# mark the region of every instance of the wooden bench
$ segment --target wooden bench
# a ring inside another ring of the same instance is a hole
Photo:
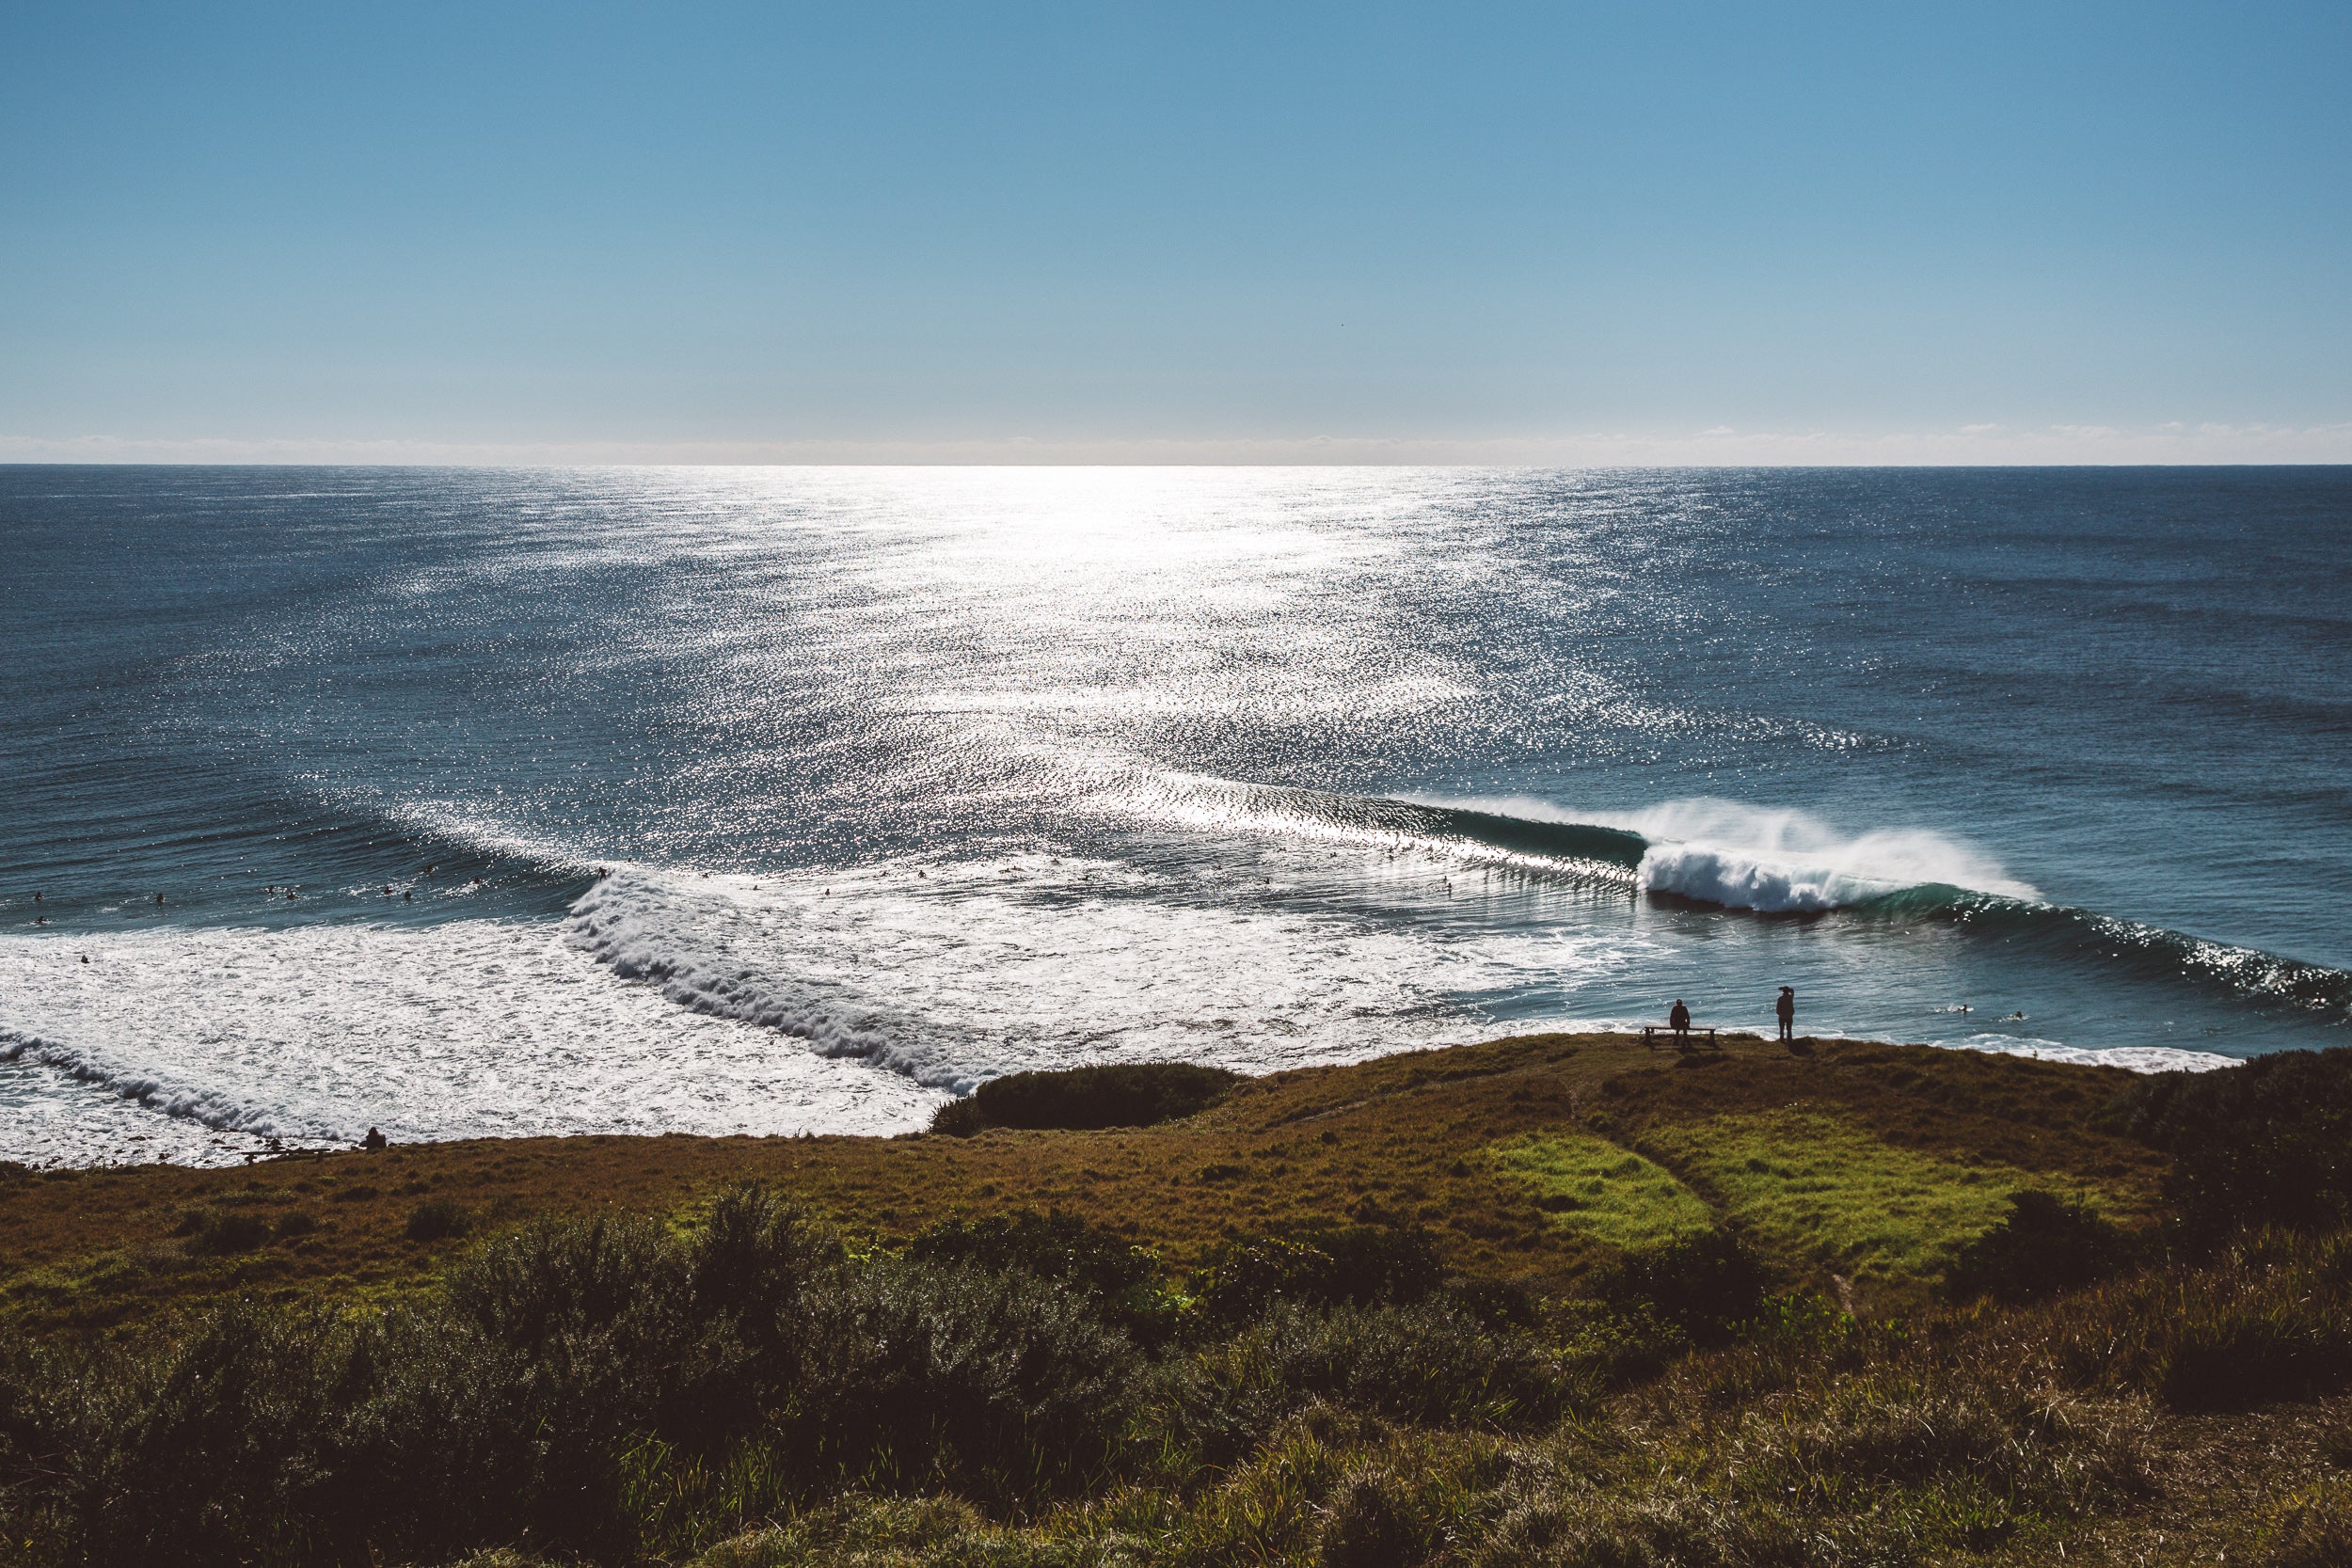
[[[1702,1029],[1693,1027],[1679,1037],[1677,1043],[1684,1049],[1689,1049],[1697,1036],[1704,1035],[1707,1049],[1713,1050],[1720,1049],[1716,1037],[1716,1028],[1710,1027]],[[1645,1046],[1651,1049],[1657,1049],[1661,1036],[1676,1039],[1676,1032],[1667,1025],[1644,1025],[1643,1034]]]

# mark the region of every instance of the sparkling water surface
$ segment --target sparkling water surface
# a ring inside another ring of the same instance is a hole
[[[1520,472],[1374,469],[174,469],[0,467],[15,658],[0,701],[0,1159],[222,1159],[288,1141],[596,1131],[900,1131],[991,1073],[1079,1061],[1184,1057],[1260,1071],[1563,1023],[1658,1019],[1681,996],[1704,1022],[1769,1029],[1775,989],[1796,987],[1804,1029],[2174,1066],[2344,1041],[2352,1006],[2352,469]]]

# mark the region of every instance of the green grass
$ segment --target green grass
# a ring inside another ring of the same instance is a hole
[[[1718,1217],[1708,1204],[1671,1173],[1647,1158],[1591,1133],[1563,1132],[1525,1136],[1495,1147],[1491,1155],[1500,1172],[1530,1188],[1553,1223],[1612,1246],[1629,1250],[1668,1243],[1712,1229]]]
[[[1894,1146],[1851,1120],[1817,1112],[1793,1109],[1654,1128],[1642,1147],[1711,1195],[1730,1215],[1769,1243],[1862,1280],[1922,1279],[1936,1274],[1960,1245],[2003,1220],[2010,1193],[2038,1182],[2029,1173],[1998,1164],[1966,1164]]]

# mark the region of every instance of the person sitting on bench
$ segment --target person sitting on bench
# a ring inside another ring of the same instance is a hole
[[[1688,1049],[1691,1025],[1691,1014],[1683,1000],[1677,998],[1670,1011],[1669,1024],[1675,1035],[1677,1048]]]

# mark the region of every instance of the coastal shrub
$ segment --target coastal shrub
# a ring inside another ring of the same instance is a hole
[[[484,1337],[519,1350],[534,1351],[561,1339],[610,1329],[624,1319],[675,1303],[684,1285],[684,1257],[675,1239],[660,1222],[647,1216],[596,1215],[580,1220],[543,1219],[481,1245],[457,1260],[443,1274],[447,1309]]]
[[[1677,1329],[1698,1344],[1723,1343],[1762,1309],[1770,1277],[1745,1241],[1730,1228],[1720,1228],[1695,1237],[1626,1254],[1595,1275],[1594,1289],[1600,1299],[1622,1312],[1653,1318]]]
[[[1086,1298],[1019,1271],[998,1273],[886,1259],[835,1272],[812,1285],[807,1296],[805,1360],[789,1416],[794,1441],[811,1463],[838,1482],[886,1490],[948,1489],[983,1501],[1018,1500],[1070,1490],[1108,1471],[1119,1451],[1144,1360],[1125,1336],[1104,1323]]]
[[[2242,1410],[2276,1401],[2316,1397],[2352,1386],[2352,1317],[2344,1307],[2352,1239],[2290,1231],[2245,1233],[2209,1254],[2202,1266],[2120,1276],[2007,1318],[1993,1317],[2008,1354],[2049,1365],[2058,1376],[2077,1386],[2140,1389],[2155,1393],[2176,1411]]]
[[[190,1253],[206,1256],[227,1256],[250,1251],[266,1244],[273,1237],[273,1224],[267,1215],[244,1208],[218,1208],[195,1211],[183,1217],[179,1229]]]
[[[1433,1545],[1404,1498],[1394,1478],[1377,1471],[1352,1476],[1327,1508],[1314,1560],[1319,1568],[1416,1568],[1433,1556]]]
[[[1033,1210],[945,1222],[915,1237],[906,1250],[913,1261],[1003,1272],[1015,1269],[1083,1291],[1105,1320],[1145,1345],[1162,1344],[1175,1330],[1179,1303],[1159,1288],[1159,1263],[1154,1254],[1082,1217],[1057,1209],[1042,1214]]]
[[[2119,1129],[2175,1157],[2166,1186],[2188,1234],[2213,1243],[2242,1226],[2276,1225],[2320,1230],[2352,1222],[2352,1046],[2321,1052],[2284,1051],[2260,1056],[2224,1071],[2154,1073],[2119,1095],[2106,1115]]]
[[[1418,1303],[1437,1289],[1444,1277],[1432,1237],[1419,1227],[1349,1226],[1304,1231],[1291,1237],[1244,1237],[1217,1245],[1192,1277],[1189,1288],[1212,1321],[1231,1325],[1250,1322],[1278,1302],[1329,1304]]]
[[[1690,1336],[1673,1323],[1661,1321],[1644,1304],[1612,1307],[1590,1301],[1566,1303],[1553,1312],[1552,1330],[1565,1362],[1581,1381],[1598,1388],[1623,1387],[1653,1378],[1693,1349]]]
[[[1010,1074],[985,1082],[970,1096],[941,1109],[930,1131],[963,1137],[990,1127],[1029,1130],[1085,1130],[1148,1125],[1191,1116],[1221,1101],[1242,1076],[1223,1069],[1186,1063],[1141,1063],[1093,1066],[1057,1071]]]
[[[943,1222],[917,1236],[908,1244],[907,1257],[918,1262],[975,1267],[995,1272],[1020,1268],[1043,1278],[1068,1282],[1098,1296],[1114,1296],[1152,1280],[1157,1264],[1151,1253],[1132,1245],[1115,1232],[1071,1212],[1057,1209],[1045,1213],[1031,1210]]]
[[[409,1241],[429,1242],[466,1235],[471,1229],[471,1217],[461,1205],[447,1197],[436,1197],[419,1204],[409,1212],[403,1232]]]
[[[950,1101],[937,1110],[928,1129],[931,1134],[960,1137],[969,1137],[985,1130],[989,1124],[981,1108],[975,1098],[967,1096]]]
[[[1479,1276],[1458,1276],[1446,1280],[1442,1292],[1448,1305],[1471,1317],[1490,1331],[1535,1329],[1542,1320],[1541,1301],[1524,1281]]]
[[[2002,1223],[1963,1245],[1944,1277],[1946,1294],[1960,1301],[1985,1295],[2010,1304],[2039,1299],[2108,1276],[2131,1262],[2134,1251],[2131,1238],[2088,1207],[2036,1188],[2011,1195],[2010,1214]]]
[[[326,1458],[340,1479],[322,1518],[345,1544],[336,1560],[364,1562],[369,1545],[411,1560],[491,1542],[529,1540],[552,1552],[617,1558],[631,1550],[636,1528],[620,1504],[621,1454],[636,1434],[656,1422],[673,1384],[658,1362],[612,1333],[558,1337],[535,1347],[509,1343],[444,1309],[389,1313],[358,1333],[334,1383],[345,1416],[329,1436]]]
[[[759,1183],[740,1183],[722,1192],[712,1202],[686,1250],[684,1282],[692,1314],[699,1321],[731,1320],[755,1343],[771,1353],[782,1351],[786,1316],[815,1272],[841,1261],[844,1252],[839,1237],[799,1206]]]
[[[335,1418],[331,1393],[340,1336],[327,1315],[266,1309],[239,1302],[189,1319],[170,1337],[143,1344],[51,1350],[11,1357],[0,1376],[0,1460],[11,1481],[5,1495],[10,1544],[45,1544],[53,1560],[171,1565],[302,1560],[318,1545],[320,1506],[334,1479],[322,1440]]]
[[[2352,1329],[2337,1312],[2314,1312],[2307,1303],[2244,1298],[2202,1303],[2184,1313],[2169,1338],[2158,1369],[2157,1389],[2167,1405],[2189,1413],[2245,1410],[2276,1401],[2329,1394],[2352,1383]]]

